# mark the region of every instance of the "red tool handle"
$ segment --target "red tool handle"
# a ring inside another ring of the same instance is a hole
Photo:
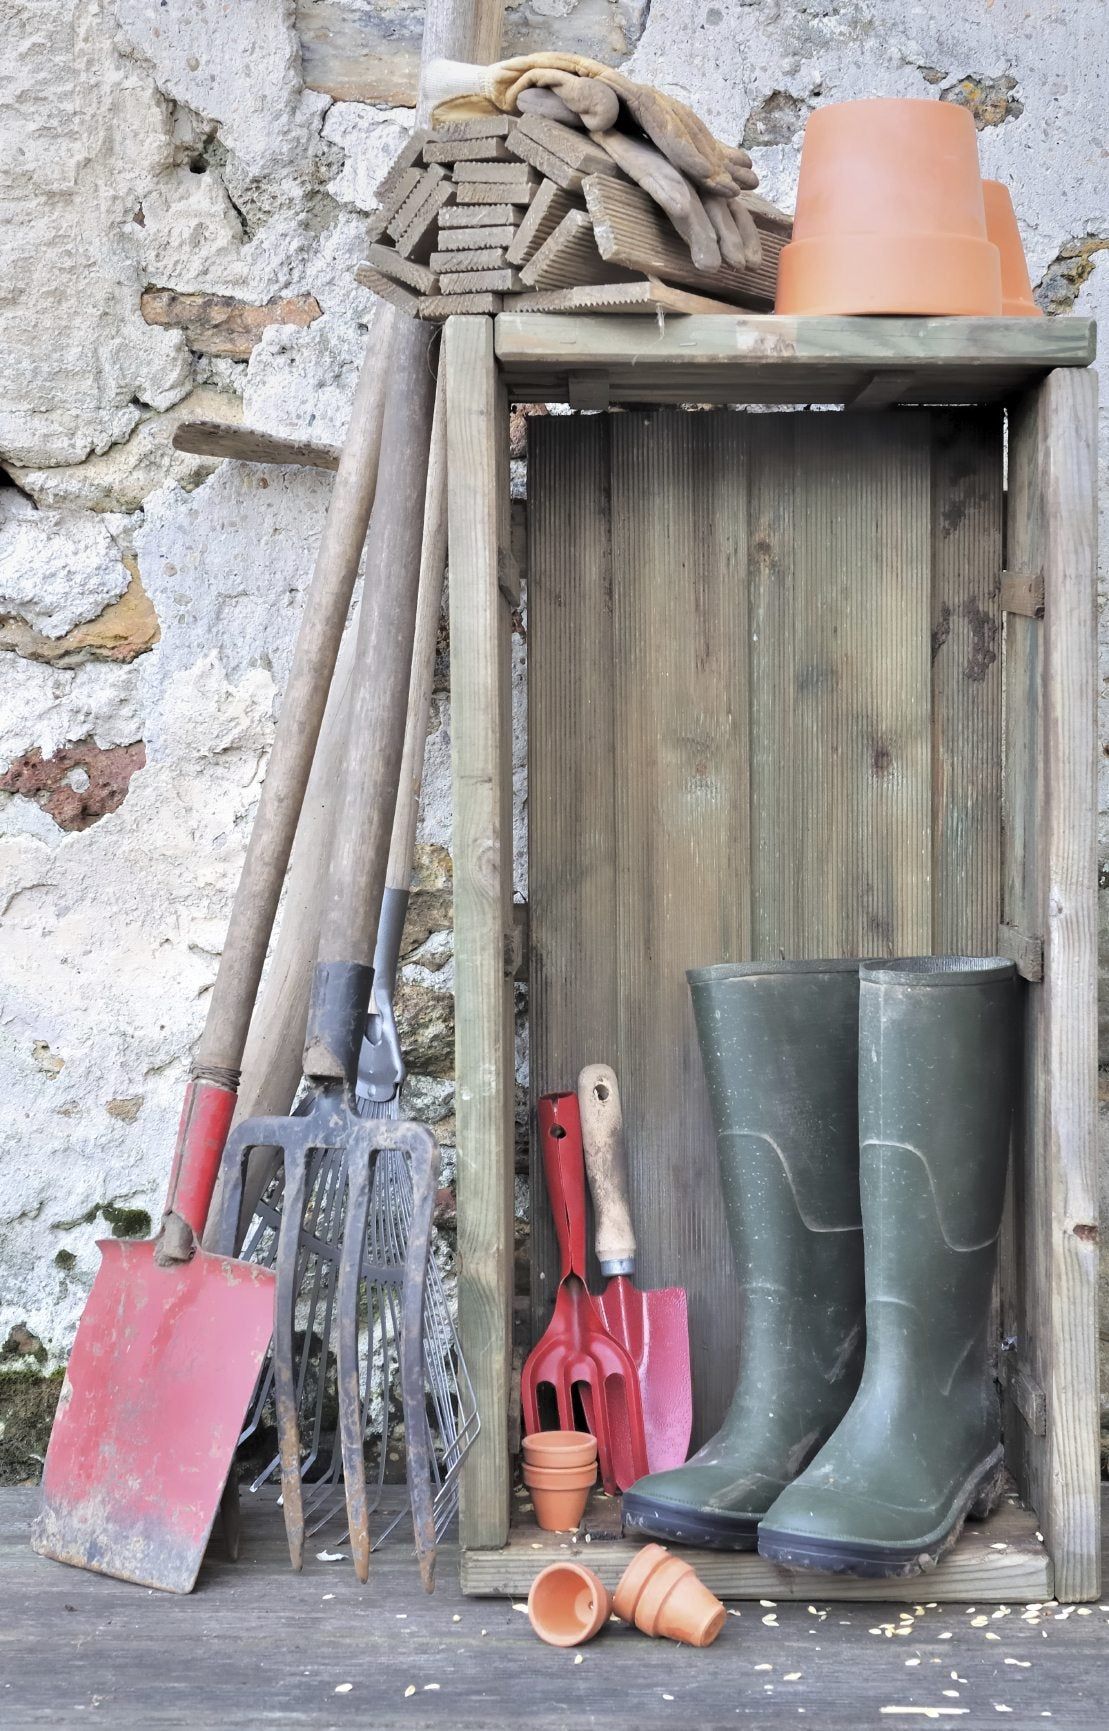
[[[224,1145],[229,1132],[236,1102],[236,1090],[203,1080],[194,1080],[187,1086],[164,1211],[166,1216],[176,1214],[185,1220],[198,1239],[203,1233]]]
[[[586,1276],[586,1199],[584,1154],[578,1101],[575,1093],[563,1092],[541,1096],[537,1106],[537,1116],[547,1189],[561,1255],[560,1280],[575,1274],[584,1284]]]

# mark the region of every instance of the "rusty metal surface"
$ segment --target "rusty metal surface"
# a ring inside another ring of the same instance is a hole
[[[424,1317],[432,1215],[438,1177],[438,1146],[432,1133],[423,1125],[363,1117],[339,1089],[318,1093],[299,1116],[246,1121],[229,1138],[220,1235],[233,1242],[243,1171],[254,1146],[278,1148],[284,1169],[284,1194],[275,1260],[276,1287],[273,1341],[273,1390],[278,1430],[283,1509],[292,1567],[302,1568],[307,1530],[301,1419],[305,1355],[297,1339],[298,1305],[304,1298],[306,1208],[322,1171],[331,1171],[340,1194],[336,1204],[342,1223],[336,1277],[325,1303],[335,1305],[340,1446],[349,1533],[356,1575],[367,1580],[371,1547],[370,1508],[366,1483],[365,1440],[370,1400],[358,1356],[362,1284],[393,1312],[391,1325],[398,1338],[410,1498],[417,1553],[425,1586],[431,1591],[437,1538],[435,1510],[436,1477],[425,1400]],[[385,1153],[405,1159],[412,1173],[412,1210],[400,1279],[399,1316],[395,1314],[399,1260],[395,1243],[383,1244],[369,1214],[379,1156]],[[308,1441],[309,1461],[315,1456],[320,1440],[316,1424]]]
[[[248,1402],[270,1341],[274,1277],[265,1269],[199,1250],[190,1263],[160,1269],[154,1259],[154,1242],[101,1241],[102,1259],[71,1355],[45,1463],[42,1508],[33,1530],[32,1547],[47,1557],[156,1588],[188,1593],[193,1587],[221,1500]]]

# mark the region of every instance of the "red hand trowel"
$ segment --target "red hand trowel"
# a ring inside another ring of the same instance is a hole
[[[578,1096],[585,1157],[595,1214],[595,1248],[602,1274],[610,1277],[603,1294],[593,1299],[611,1336],[625,1349],[636,1368],[643,1413],[649,1471],[656,1472],[679,1466],[687,1459],[692,1425],[692,1395],[686,1291],[678,1286],[642,1292],[633,1283],[637,1246],[628,1203],[627,1163],[620,1096],[616,1075],[608,1065],[596,1064],[583,1068],[578,1078]]]
[[[628,1487],[649,1470],[637,1368],[628,1353],[609,1332],[586,1286],[586,1215],[585,1170],[577,1096],[571,1093],[546,1095],[538,1101],[537,1118],[547,1189],[560,1250],[560,1280],[551,1322],[523,1366],[521,1390],[524,1428],[527,1435],[553,1425],[565,1430],[577,1429],[575,1405],[595,1437],[602,1482],[611,1495]]]

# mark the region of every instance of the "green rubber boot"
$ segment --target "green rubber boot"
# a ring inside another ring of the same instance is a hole
[[[844,1421],[807,1470],[779,1496],[759,1529],[759,1552],[777,1563],[867,1577],[911,1576],[935,1564],[955,1541],[966,1517],[984,1517],[1000,1498],[1002,1463],[999,1406],[989,1364],[989,1329],[1016,1071],[1017,993],[1013,964],[997,959],[938,957],[870,964],[860,968],[860,1168],[866,1271],[867,1356],[858,1395]]]
[[[728,965],[690,971],[692,998],[717,1139],[726,1212],[743,1302],[740,1377],[723,1427],[682,1467],[641,1478],[622,1498],[625,1527],[686,1544],[753,1551],[760,1519],[783,1487],[806,1465],[838,1423],[854,1396],[863,1361],[863,1277],[857,1141],[858,962],[811,962]]]

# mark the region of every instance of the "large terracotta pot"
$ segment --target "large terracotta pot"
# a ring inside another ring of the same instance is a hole
[[[1001,266],[998,251],[988,237],[974,123],[968,110],[955,104],[913,99],[870,99],[831,105],[812,114],[805,133],[792,241],[781,253],[776,311],[783,314],[999,315],[1001,311]]]
[[[1002,312],[1004,316],[1044,316],[1033,298],[1029,273],[1012,200],[1007,187],[998,181],[982,180],[987,231],[990,241],[998,247],[1001,267]]]

